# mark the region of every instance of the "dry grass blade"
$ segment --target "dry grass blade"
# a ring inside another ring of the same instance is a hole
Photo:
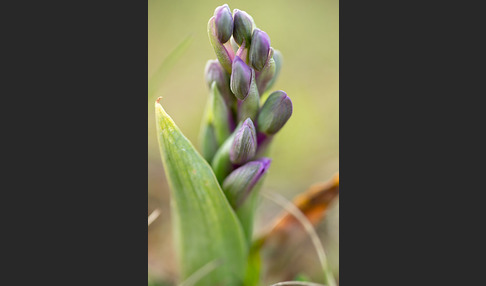
[[[339,194],[339,174],[336,174],[332,179],[327,182],[313,185],[304,193],[294,198],[293,203],[315,227],[323,218],[330,204]],[[263,242],[269,237],[277,233],[291,230],[300,223],[296,219],[292,214],[285,211],[275,220],[275,222],[268,232],[261,238]]]
[[[160,209],[157,209],[153,211],[148,217],[148,226],[150,226],[153,221],[154,221],[159,217],[161,212],[160,213]]]
[[[324,278],[328,286],[336,286],[335,280],[327,262],[327,258],[325,254],[324,249],[314,228],[312,224],[303,212],[291,202],[286,199],[282,196],[274,193],[262,193],[263,196],[271,200],[275,203],[283,207],[287,212],[295,217],[299,223],[301,223],[310,237],[318,255],[324,274]]]

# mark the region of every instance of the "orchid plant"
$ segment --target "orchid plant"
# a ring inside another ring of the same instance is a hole
[[[269,36],[255,25],[253,18],[247,13],[236,8],[233,13],[226,4],[216,8],[208,24],[208,35],[217,59],[208,61],[205,70],[205,79],[210,92],[202,123],[199,143],[201,152],[185,137],[161,105],[159,97],[156,102],[157,132],[162,160],[171,191],[171,213],[182,280],[187,280],[209,265],[215,266],[196,281],[192,285],[260,285],[260,258],[252,240],[253,234],[254,217],[259,200],[259,190],[271,164],[271,159],[267,157],[268,148],[274,137],[290,118],[293,110],[292,102],[285,92],[280,90],[270,92],[279,74],[282,64],[282,54],[272,47]]]

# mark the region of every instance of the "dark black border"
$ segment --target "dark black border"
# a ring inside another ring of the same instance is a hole
[[[147,53],[147,4],[143,1],[102,2],[98,1],[66,2],[31,2],[1,5],[6,30],[2,37],[5,59],[2,65],[4,70],[2,111],[15,111],[4,117],[3,124],[16,127],[3,133],[1,140],[9,144],[3,163],[9,171],[5,173],[2,204],[5,212],[1,217],[10,223],[2,224],[3,242],[2,260],[8,267],[3,272],[11,284],[90,285],[144,285],[147,281],[146,264],[147,220],[147,137],[146,133]]]
[[[480,11],[467,5],[457,5],[436,2],[340,1],[340,284],[345,285],[462,285],[481,283],[478,250],[483,248],[484,235],[478,236],[478,227],[483,224],[480,213],[484,200],[477,197],[484,188],[482,169],[470,161],[483,162],[477,157],[486,144],[477,132],[484,133],[484,119],[479,119],[483,105],[476,101],[485,96],[483,80],[478,80],[478,60],[484,62],[484,45],[478,45]]]

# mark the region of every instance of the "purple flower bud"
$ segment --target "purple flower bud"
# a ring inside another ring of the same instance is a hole
[[[253,33],[249,55],[252,66],[258,71],[262,71],[268,60],[270,51],[270,39],[266,32],[256,28]]]
[[[218,60],[209,60],[205,67],[205,79],[207,84],[209,88],[211,88],[212,82],[216,82],[218,88],[225,100],[228,105],[229,105],[234,101],[234,97],[231,92],[229,86],[229,76],[226,72],[221,65]]]
[[[206,83],[209,88],[211,87],[213,81],[216,81],[219,89],[227,80],[229,81],[228,77],[226,73],[223,69],[221,65],[218,60],[208,60],[205,67],[205,77]]]
[[[254,24],[254,22],[251,16],[245,12],[237,9],[235,9],[233,13],[234,17],[234,21],[233,36],[235,41],[238,45],[242,45],[244,40],[248,46],[251,42],[251,38]]]
[[[243,61],[236,55],[232,64],[232,70],[230,82],[230,87],[232,92],[238,99],[243,100],[248,96],[250,90],[253,73],[253,70]]]
[[[244,122],[240,128],[237,131],[230,150],[230,159],[232,163],[237,164],[242,164],[253,158],[256,152],[257,146],[256,130],[252,121],[249,117]]]
[[[212,46],[219,61],[228,74],[231,73],[231,68],[232,62],[234,58],[234,52],[229,42],[225,43],[226,44],[221,43],[217,36],[215,24],[215,18],[214,16],[209,19],[207,30],[210,42]]]
[[[284,91],[275,91],[268,97],[260,111],[257,122],[259,131],[268,134],[274,134],[278,132],[288,120],[290,118],[293,109],[291,100]]]
[[[233,32],[233,19],[231,11],[228,5],[225,4],[216,8],[214,13],[215,21],[215,26],[218,39],[221,43],[226,43],[230,39]]]
[[[261,158],[261,159],[254,161],[249,162],[233,171],[228,176],[224,181],[222,186],[225,193],[230,203],[235,209],[242,205],[250,193],[252,189],[256,184],[263,176],[269,168],[271,161],[269,158]]]

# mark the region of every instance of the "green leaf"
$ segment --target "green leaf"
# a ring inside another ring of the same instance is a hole
[[[242,285],[245,274],[248,248],[241,225],[223,193],[210,166],[181,132],[159,103],[160,97],[156,104],[157,130],[162,160],[171,191],[171,209],[182,279],[186,279],[211,261],[221,261],[221,265],[209,274],[198,281],[195,285]]]
[[[203,157],[210,163],[215,154],[218,149],[218,145],[215,134],[213,125],[211,123],[204,119],[207,116],[204,116],[199,137],[199,140]]]
[[[228,107],[215,81],[213,81],[210,88],[210,93],[203,117],[199,139],[200,144],[203,157],[210,163],[219,147],[224,143],[231,133],[230,120],[232,120],[231,113],[231,111]]]
[[[226,139],[230,136],[231,132],[230,124],[231,116],[230,111],[228,107],[217,86],[216,81],[211,84],[210,99],[212,106],[209,121],[211,121],[214,127],[216,139],[219,145],[223,144]]]

